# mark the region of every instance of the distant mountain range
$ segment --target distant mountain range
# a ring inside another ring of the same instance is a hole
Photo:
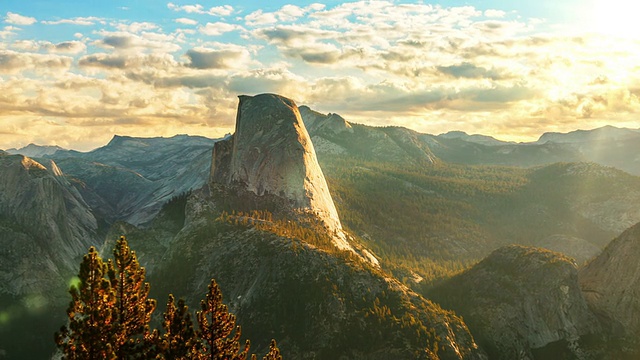
[[[489,136],[477,134],[470,135],[461,131],[452,131],[438,135],[422,134],[406,128],[396,127],[375,127],[350,123],[338,114],[321,114],[301,105],[300,113],[318,154],[348,154],[354,156],[369,157],[376,161],[386,161],[407,160],[433,162],[439,160],[450,163],[488,165],[501,165],[526,167],[563,162],[593,162],[601,165],[614,167],[634,175],[640,175],[640,129],[631,129],[606,126],[590,130],[578,130],[567,133],[550,132],[542,134],[536,142],[519,143],[502,141]],[[11,154],[21,154],[33,158],[45,157],[58,159],[70,157],[88,159],[110,165],[139,171],[144,176],[158,177],[157,169],[149,165],[136,165],[136,153],[164,154],[164,151],[154,151],[159,147],[189,144],[195,148],[211,146],[217,140],[196,136],[179,135],[169,138],[134,138],[116,135],[107,146],[85,153],[63,149],[57,146],[42,146],[31,144],[23,148],[5,150]]]
[[[397,127],[374,127],[350,123],[338,114],[321,114],[276,94],[241,97],[235,134],[219,139],[182,135],[169,138],[140,138],[116,136],[105,146],[86,153],[36,145],[0,152],[0,339],[0,353],[12,358],[43,358],[51,355],[53,342],[48,340],[64,319],[65,291],[87,247],[96,245],[106,257],[116,237],[125,234],[148,272],[153,295],[161,304],[169,292],[186,298],[192,308],[211,277],[217,278],[230,307],[257,348],[265,348],[274,336],[286,358],[413,359],[417,358],[472,359],[500,358],[556,359],[611,358],[636,355],[637,318],[627,310],[640,305],[625,289],[635,286],[634,246],[640,215],[640,131],[610,127],[564,134],[548,133],[532,144],[503,142],[488,136],[451,132],[435,136]]]

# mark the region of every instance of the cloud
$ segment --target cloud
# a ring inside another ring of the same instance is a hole
[[[165,52],[169,53],[177,51],[181,48],[177,43],[175,35],[166,34],[154,32],[144,32],[140,34],[135,34],[121,31],[115,32],[102,31],[98,33],[104,36],[103,39],[94,42],[94,45],[109,49],[113,49],[117,51],[142,51],[146,50],[154,52]]]
[[[7,12],[5,19],[5,22],[10,24],[19,25],[31,25],[33,24],[38,21],[35,18],[31,17],[23,16],[19,14],[10,12]]]
[[[265,68],[257,69],[237,74],[229,78],[227,87],[232,93],[239,94],[255,94],[265,92],[284,94],[292,98],[301,98],[308,88],[305,78],[293,73],[288,70],[283,68],[276,67],[274,68]]]
[[[250,61],[250,53],[245,49],[240,48],[218,49],[195,48],[187,51],[185,55],[189,60],[188,66],[197,69],[228,69],[241,67]]]
[[[282,21],[292,21],[297,19],[306,14],[306,10],[300,7],[295,5],[287,4],[282,7],[277,13],[277,17]]]
[[[119,31],[126,32],[135,33],[139,33],[143,31],[147,31],[159,29],[159,26],[156,24],[148,22],[133,22],[129,24],[120,23],[115,26]]]
[[[244,19],[247,25],[254,26],[259,25],[275,24],[278,20],[274,13],[265,13],[261,10],[257,10],[247,15]]]
[[[198,21],[192,19],[184,18],[179,18],[174,20],[175,22],[186,25],[197,25],[198,23]]]
[[[506,12],[501,10],[491,9],[489,9],[484,11],[484,15],[489,18],[502,18],[506,16]]]
[[[67,41],[55,44],[47,41],[19,40],[12,44],[13,48],[22,50],[31,51],[46,51],[52,53],[56,53],[77,54],[86,51],[86,45],[79,41]]]
[[[480,67],[468,62],[464,62],[458,65],[442,66],[438,66],[437,68],[441,73],[452,76],[456,78],[464,78],[477,79],[486,78],[494,80],[500,79],[501,75],[497,71],[493,70],[489,70],[483,67]]]
[[[244,19],[247,25],[252,26],[273,24],[279,22],[292,22],[308,14],[309,13],[319,11],[324,9],[325,5],[317,3],[314,3],[306,7],[302,8],[298,6],[290,4],[285,5],[277,11],[273,12],[263,12],[263,10],[257,10],[245,16]]]
[[[219,2],[216,6],[166,4],[175,16],[157,24],[87,17],[42,21],[43,25],[67,24],[69,39],[59,39],[55,32],[45,32],[33,38],[30,32],[9,24],[0,31],[0,117],[4,128],[28,138],[30,130],[40,138],[56,135],[62,125],[71,132],[61,142],[93,135],[97,140],[114,129],[125,129],[136,135],[172,135],[171,131],[205,133],[213,129],[222,133],[232,130],[237,93],[277,92],[322,111],[339,112],[350,120],[380,125],[402,125],[426,132],[443,132],[457,128],[471,132],[537,137],[542,128],[558,130],[617,119],[635,126],[640,108],[640,73],[638,69],[637,39],[615,42],[591,35],[569,36],[512,12],[400,2],[399,1],[355,1],[327,6],[317,3],[306,6],[289,4],[272,11],[247,12]],[[75,35],[74,25],[97,25]],[[237,41],[233,43],[212,42],[219,36]],[[19,128],[29,121],[36,125]]]
[[[174,11],[183,11],[187,13],[195,13],[202,14],[204,13],[204,9],[202,5],[198,4],[192,5],[187,5],[179,6],[170,2],[167,5],[168,8]]]
[[[13,26],[6,26],[1,30],[0,31],[0,38],[3,39],[16,35],[16,33],[15,31],[19,30],[19,29]]]
[[[52,25],[56,25],[65,24],[83,26],[91,26],[97,23],[106,24],[106,22],[103,18],[95,17],[74,17],[76,18],[63,19],[52,21],[42,21],[43,24]]]
[[[102,53],[85,56],[78,60],[78,64],[82,67],[91,67],[111,69],[125,69],[127,64],[127,58],[124,56],[111,55]]]
[[[128,53],[109,54],[105,53],[96,53],[81,57],[78,61],[79,66],[85,68],[97,68],[107,70],[121,70],[134,71],[143,70],[150,71],[154,70],[169,71],[180,66],[169,54],[150,54]]]
[[[185,5],[180,6],[173,3],[168,3],[167,6],[170,9],[177,12],[183,12],[197,14],[206,14],[214,16],[222,17],[231,15],[234,11],[234,8],[230,5],[226,5],[216,6],[212,7],[207,10],[201,4]]]
[[[205,26],[201,26],[198,28],[199,32],[205,35],[212,36],[218,36],[223,34],[229,32],[237,30],[242,30],[243,28],[239,25],[222,22],[218,22],[212,23],[208,22]]]
[[[228,16],[232,14],[234,10],[233,6],[228,5],[224,5],[222,6],[218,6],[210,8],[207,12],[209,15],[222,16]]]
[[[0,50],[0,73],[10,74],[14,74],[27,69],[43,73],[65,70],[70,68],[72,62],[72,58],[64,56],[44,54],[17,52],[9,50]]]
[[[297,25],[288,25],[262,29],[260,29],[255,33],[257,37],[262,38],[272,43],[287,46],[298,46],[307,45],[310,43],[315,43],[321,40],[336,38],[341,34],[338,32]]]

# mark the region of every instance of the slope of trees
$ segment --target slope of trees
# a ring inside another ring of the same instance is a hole
[[[216,282],[212,279],[205,298],[201,303],[202,309],[196,313],[197,330],[194,326],[190,312],[182,298],[176,304],[174,296],[170,294],[162,320],[162,331],[150,329],[151,316],[156,307],[156,301],[148,298],[150,286],[145,280],[145,269],[139,265],[135,251],[131,251],[125,237],[121,237],[116,243],[113,253],[114,260],[103,261],[95,248],[91,247],[81,262],[77,285],[71,285],[70,292],[72,299],[67,310],[68,321],[54,337],[63,359],[196,359],[243,360],[248,358],[250,343],[248,339],[240,350],[241,327],[236,325],[236,318],[222,301],[222,294]],[[274,339],[264,360],[281,360],[280,352]],[[251,355],[252,360],[257,356]]]

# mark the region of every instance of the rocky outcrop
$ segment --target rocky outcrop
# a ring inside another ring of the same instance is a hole
[[[0,155],[0,224],[14,233],[18,233],[29,239],[29,245],[20,243],[19,247],[31,251],[42,251],[49,261],[37,261],[40,263],[50,265],[57,270],[61,268],[75,268],[77,257],[86,251],[90,244],[96,241],[97,222],[89,208],[75,188],[68,181],[62,172],[52,160],[47,167],[27,157],[20,155]],[[20,281],[0,282],[4,285],[12,285],[4,290],[16,294],[22,293]],[[5,267],[27,254],[17,254],[5,253],[8,261],[0,261],[0,267]],[[12,269],[4,275],[24,276],[27,284],[35,280]],[[6,237],[4,247],[0,246],[6,251],[17,246],[10,237]]]
[[[257,204],[253,209],[260,210],[266,209],[275,212],[294,211],[313,215],[327,226],[330,232],[337,234],[335,243],[338,247],[346,249],[350,248],[342,232],[341,224],[324,176],[316,158],[315,150],[302,120],[297,106],[292,100],[273,94],[264,94],[255,96],[240,96],[238,108],[235,133],[230,137],[215,144],[213,151],[210,181],[212,187],[223,186],[237,194],[250,195]]]
[[[585,355],[577,344],[582,336],[597,332],[599,328],[596,318],[589,310],[578,284],[578,272],[575,264],[568,258],[560,254],[541,249],[513,245],[498,249],[471,269],[454,277],[433,290],[434,299],[446,308],[453,309],[464,318],[480,345],[495,359],[534,359],[533,350],[554,343],[566,343],[565,351],[572,353],[576,359]]]
[[[330,251],[310,245],[299,239],[282,237],[271,232],[214,220],[220,215],[204,190],[193,193],[188,199],[186,226],[169,242],[170,248],[149,278],[155,290],[164,293],[170,292],[186,297],[194,308],[211,278],[215,277],[223,292],[225,301],[242,326],[242,334],[251,340],[252,350],[261,353],[272,338],[276,338],[283,355],[293,359],[362,359],[372,360],[395,359],[485,359],[462,319],[420,296],[369,263],[336,250]]]
[[[352,134],[354,133],[353,126],[341,116],[335,113],[323,114],[312,110],[306,106],[301,106],[299,109],[301,116],[309,133],[330,132],[334,134],[338,134],[345,132]]]
[[[637,338],[640,333],[640,286],[640,261],[640,223],[627,230],[608,245],[603,252],[580,271],[580,284],[589,305],[603,320],[606,326],[610,327],[610,333],[615,337]]]
[[[149,223],[159,212],[163,204],[179,195],[201,187],[206,184],[209,176],[211,159],[211,149],[215,140],[197,136],[177,135],[172,137],[138,138],[116,135],[106,146],[84,153],[73,151],[58,151],[50,157],[55,160],[65,173],[78,179],[82,184],[78,187],[88,203],[99,217],[110,223],[116,220],[123,220],[135,225],[144,225]]]

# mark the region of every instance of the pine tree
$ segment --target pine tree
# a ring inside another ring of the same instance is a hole
[[[277,346],[275,339],[272,339],[270,344],[269,351],[263,358],[263,360],[282,360],[282,356],[281,356],[279,348]]]
[[[116,243],[113,253],[114,261],[108,263],[108,275],[116,300],[113,314],[114,318],[114,330],[115,338],[113,344],[113,349],[119,359],[135,358],[137,356],[145,356],[145,347],[150,344],[144,339],[149,339],[151,334],[148,326],[151,315],[156,306],[155,300],[147,298],[151,286],[145,282],[145,269],[139,265],[135,252],[129,248],[126,238],[122,236]]]
[[[160,355],[159,358],[164,359],[173,359],[177,360],[184,359],[192,359],[195,355],[197,351],[196,347],[197,343],[196,335],[188,308],[183,299],[179,299],[176,306],[174,296],[170,293],[166,310],[163,316],[163,321],[162,325],[164,332],[162,336],[158,336],[157,342]]]
[[[203,350],[200,354],[200,359],[221,360],[246,360],[249,349],[249,342],[247,339],[244,349],[241,353],[239,341],[241,334],[241,330],[240,326],[236,326],[236,316],[228,312],[228,308],[222,301],[222,294],[216,282],[212,279],[208,289],[205,300],[201,300],[201,311],[196,312],[199,329],[197,333],[199,338],[204,342],[205,346]]]
[[[80,359],[96,360],[101,359],[113,359],[115,355],[111,345],[113,341],[113,311],[115,304],[115,300],[109,281],[105,278],[107,267],[99,256],[95,248],[91,247],[83,259],[78,276],[80,281],[78,286],[72,286],[70,292],[72,299],[67,311],[69,321],[67,325],[61,327],[60,332],[55,334],[55,341],[64,354],[62,358],[71,360]]]

